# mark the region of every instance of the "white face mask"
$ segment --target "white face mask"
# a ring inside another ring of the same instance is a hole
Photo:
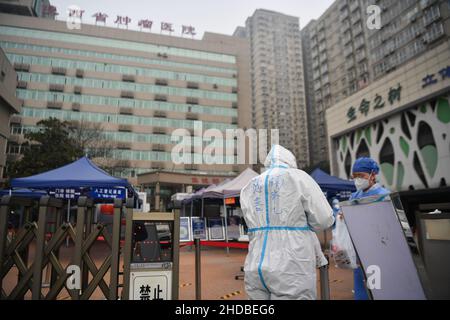
[[[354,180],[355,186],[357,190],[365,190],[369,188],[370,184],[368,179],[360,178],[355,178]]]

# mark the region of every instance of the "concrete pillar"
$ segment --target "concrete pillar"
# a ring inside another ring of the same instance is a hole
[[[158,182],[156,183],[155,194],[155,211],[159,212],[160,210],[160,183]]]

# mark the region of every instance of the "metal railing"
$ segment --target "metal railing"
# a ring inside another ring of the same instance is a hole
[[[111,300],[118,299],[120,267],[120,249],[121,219],[123,208],[122,200],[115,199],[112,229],[110,234],[104,224],[94,222],[95,208],[92,200],[85,197],[79,197],[77,205],[75,223],[65,220],[65,206],[64,201],[46,196],[36,200],[11,196],[3,196],[0,202],[0,274],[1,300],[9,300],[30,298],[34,300],[51,300],[58,299],[65,289],[72,300],[86,300],[92,297],[93,293],[99,288],[106,299]],[[65,248],[65,256],[69,256],[68,266],[79,266],[81,287],[74,289],[67,287],[67,280],[72,274],[68,274],[64,265],[68,259],[60,259],[60,252],[65,243],[67,237],[71,238],[74,244],[71,248]],[[99,237],[103,238],[108,249],[98,268],[99,258],[91,256],[91,250]],[[12,209],[19,206],[24,209],[18,226],[13,233],[8,231],[8,223]],[[43,278],[44,269],[51,270],[49,284],[44,284]],[[53,232],[48,232],[49,223],[55,224]],[[128,201],[127,210],[132,210],[132,201]],[[33,212],[38,214],[33,220]],[[10,289],[6,291],[6,281]],[[55,220],[50,221],[53,215]]]

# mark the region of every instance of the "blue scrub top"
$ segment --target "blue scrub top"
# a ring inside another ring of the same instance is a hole
[[[389,190],[382,187],[377,183],[368,190],[369,191],[364,192],[363,190],[359,190],[351,195],[350,200],[360,199],[372,196],[381,195],[389,195],[390,191]]]

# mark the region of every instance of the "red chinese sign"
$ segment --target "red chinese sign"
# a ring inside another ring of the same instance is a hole
[[[174,31],[173,27],[173,23],[161,22],[161,31],[165,31],[172,32]]]
[[[186,34],[194,36],[196,35],[195,28],[191,26],[187,26],[183,25],[182,28],[182,35]]]
[[[153,23],[153,21],[147,19],[143,19],[138,22],[138,26],[142,28],[151,30]]]
[[[127,16],[121,16],[117,15],[117,17],[115,21],[113,22],[119,26],[120,25],[124,25],[128,27],[129,23],[131,22],[131,18],[130,18]]]
[[[95,21],[97,25],[97,22],[101,22],[106,23],[106,20],[108,16],[106,13],[99,12],[95,13],[92,17],[95,17]]]

